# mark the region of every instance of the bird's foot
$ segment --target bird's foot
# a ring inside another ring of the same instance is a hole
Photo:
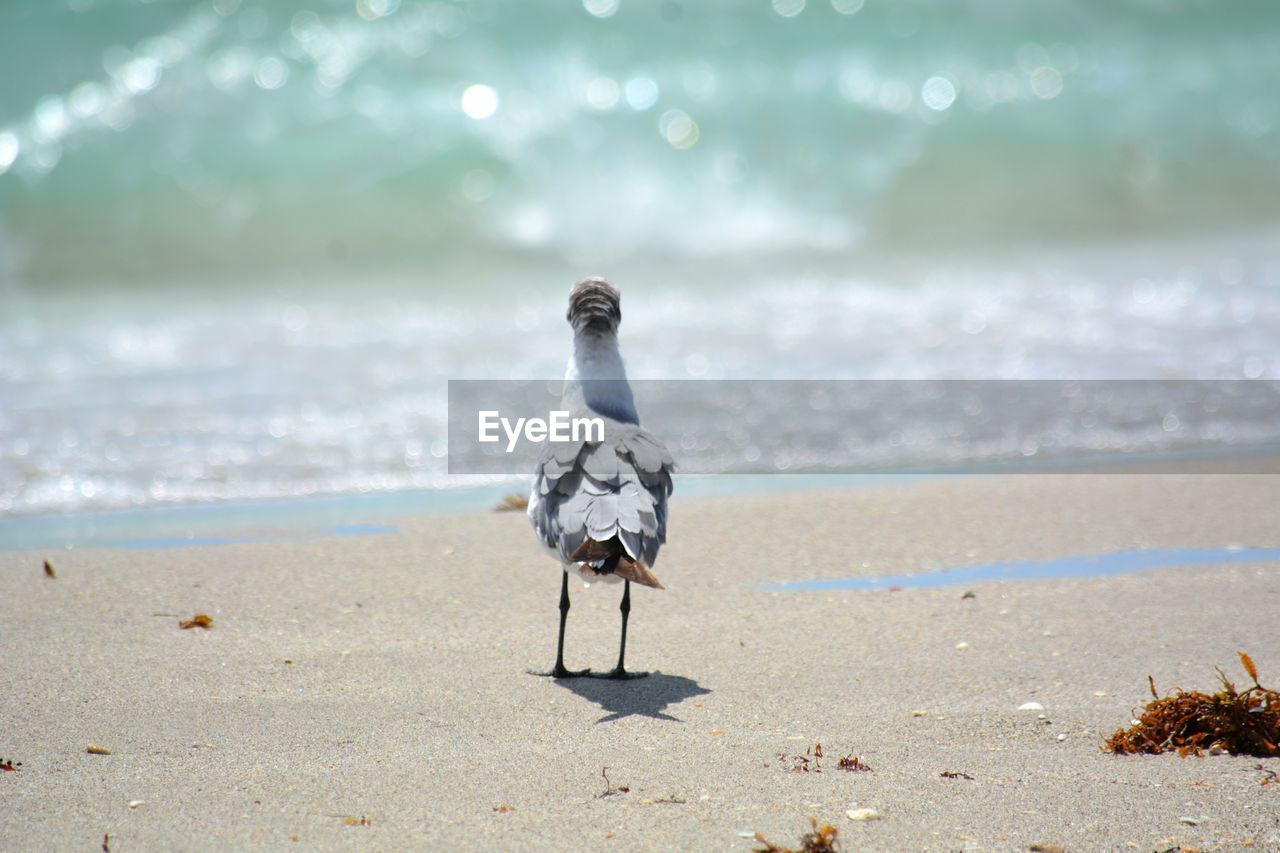
[[[541,671],[527,670],[528,674],[543,677],[549,677],[555,679],[567,679],[583,677],[590,677],[592,674],[590,668],[579,670],[569,670],[562,665],[558,665],[549,671]]]
[[[643,678],[648,676],[650,672],[634,672],[618,667],[607,673],[593,674],[589,677],[611,680],[630,680]]]

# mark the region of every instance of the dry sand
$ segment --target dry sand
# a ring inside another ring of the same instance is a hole
[[[1145,702],[1148,673],[1162,687],[1213,688],[1215,664],[1239,675],[1236,650],[1252,652],[1265,684],[1280,685],[1280,564],[1202,566],[1081,580],[995,582],[927,591],[762,592],[758,584],[1150,548],[1280,544],[1280,477],[1071,475],[960,479],[852,490],[685,500],[674,505],[670,543],[656,567],[667,591],[635,590],[628,663],[660,672],[638,682],[554,681],[525,674],[553,662],[559,570],[537,553],[525,518],[515,513],[428,517],[385,535],[155,550],[88,549],[0,554],[0,757],[24,762],[20,772],[0,773],[0,849],[97,849],[108,832],[111,850],[269,848],[706,850],[751,849],[750,832],[793,845],[811,817],[836,824],[850,849],[1023,849],[1040,842],[1072,849],[1280,848],[1280,785],[1262,786],[1257,758],[1112,757],[1099,744]],[[618,586],[581,587],[574,579],[566,663],[608,669],[616,655]],[[792,772],[777,759],[822,743],[822,773]],[[177,620],[201,610],[215,617],[213,630],[179,630]],[[873,772],[837,772],[843,754],[860,755]],[[844,816],[851,807],[876,808],[883,819],[857,824]],[[622,793],[603,797],[602,767]],[[88,755],[88,742],[109,746],[113,755]],[[59,578],[43,577],[43,558],[52,559]],[[1042,702],[1046,720],[1018,705]]]

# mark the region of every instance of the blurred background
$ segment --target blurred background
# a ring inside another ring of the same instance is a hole
[[[585,0],[552,4],[506,0],[12,0],[0,7],[0,451],[0,513],[12,516],[198,501],[398,492],[459,485],[444,474],[446,379],[558,376],[569,348],[563,301],[574,279],[601,273],[624,290],[623,347],[634,376],[650,378],[1280,378],[1280,5],[1182,0]]]

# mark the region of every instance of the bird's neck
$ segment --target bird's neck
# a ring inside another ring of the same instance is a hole
[[[591,334],[575,334],[573,352],[566,373],[566,380],[626,380],[625,366],[620,351],[616,334]]]
[[[566,369],[563,399],[565,405],[573,409],[583,408],[628,423],[639,423],[638,417],[616,335],[590,334],[575,334],[573,353]]]

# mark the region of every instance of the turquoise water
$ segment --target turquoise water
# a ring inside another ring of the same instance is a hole
[[[24,0],[0,6],[0,474],[0,514],[16,515],[467,488],[444,473],[446,380],[557,376],[568,352],[563,296],[575,278],[606,273],[624,289],[623,347],[634,375],[650,378],[1273,378],[1280,376],[1280,109],[1280,7],[1272,3],[809,0],[586,0],[577,3],[245,0]]]
[[[1096,577],[1145,571],[1162,568],[1271,562],[1280,562],[1280,548],[1234,547],[1214,548],[1149,549],[1136,551],[1081,555],[1041,561],[997,563],[966,567],[958,567],[894,576],[819,579],[765,585],[761,589],[780,592],[925,588],[943,587],[1006,580],[1040,580]]]
[[[6,46],[0,57],[0,147],[3,253],[17,274],[36,279],[130,279],[281,271],[475,265],[476,254],[611,264],[656,251],[692,256],[881,249],[921,250],[1227,231],[1276,221],[1280,208],[1279,106],[1272,87],[1280,75],[1280,8],[1270,2],[929,0],[775,0],[589,0],[585,3],[242,0],[8,2],[0,13]]]
[[[99,547],[127,549],[164,549],[180,547],[213,546],[256,543],[283,540],[298,540],[316,537],[341,537],[378,535],[396,532],[398,528],[388,525],[366,523],[337,525],[296,532],[265,534],[217,534],[170,536],[155,536],[140,538],[108,539],[98,543]]]
[[[423,515],[490,511],[507,495],[528,485],[522,481],[509,486],[479,486],[455,485],[448,489],[392,491],[276,499],[178,503],[155,502],[138,508],[38,514],[12,514],[0,518],[0,550],[35,550],[86,547],[170,547],[205,544],[222,544],[329,535],[366,535],[393,531],[402,520]],[[914,475],[739,475],[718,477],[681,477],[674,501],[677,507],[686,500],[720,495],[820,488],[856,488],[882,484],[919,482],[927,478]]]
[[[369,535],[394,531],[401,518],[446,512],[472,512],[490,509],[501,496],[492,490],[459,490],[360,496],[347,495],[265,501],[237,501],[178,504],[155,504],[136,509],[98,510],[0,518],[0,551],[67,549],[87,547],[148,548],[228,544],[332,536]]]

